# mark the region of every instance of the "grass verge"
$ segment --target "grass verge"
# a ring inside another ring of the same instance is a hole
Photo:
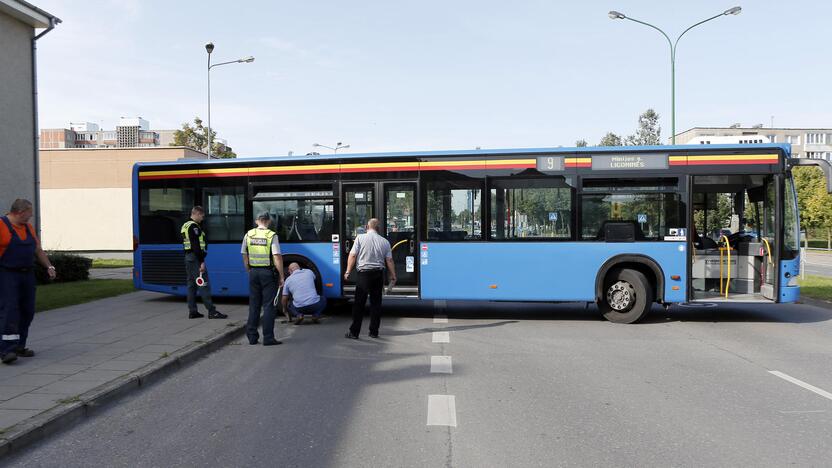
[[[810,275],[806,275],[805,279],[799,279],[798,282],[801,287],[801,296],[811,297],[809,298],[832,301],[832,278],[828,277]]]
[[[134,291],[133,280],[111,279],[94,279],[92,280],[50,284],[37,286],[36,301],[36,312],[84,303],[99,299],[116,296]]]
[[[133,259],[101,259],[97,258],[93,260],[91,268],[114,268],[133,267]]]

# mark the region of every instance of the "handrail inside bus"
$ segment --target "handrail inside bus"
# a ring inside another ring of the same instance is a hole
[[[830,162],[823,159],[795,158],[791,158],[787,160],[790,167],[799,166],[817,166],[823,171],[826,181],[827,192],[832,194],[832,165]]]
[[[727,236],[723,235],[720,239],[721,242],[724,239],[726,247],[724,248],[727,252],[727,277],[724,290],[725,298],[728,299],[728,291],[730,286],[731,272],[731,267],[730,263],[731,259],[730,248],[730,244],[729,240]],[[723,256],[723,250],[724,249],[720,248],[720,293],[724,292],[723,291],[723,286],[722,282],[723,276],[722,260]]]
[[[763,241],[766,246],[767,251],[768,255],[769,265],[773,265],[772,257],[771,248],[769,241],[763,237]]]

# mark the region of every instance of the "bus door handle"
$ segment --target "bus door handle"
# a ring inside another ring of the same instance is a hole
[[[409,248],[410,254],[413,254],[415,251],[415,242],[412,238],[409,242]]]

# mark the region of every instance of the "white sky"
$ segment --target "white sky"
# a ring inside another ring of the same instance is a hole
[[[37,5],[65,21],[38,43],[41,128],[65,127],[71,121],[91,121],[111,130],[120,116],[140,116],[150,121],[153,129],[176,128],[196,115],[206,118],[206,41],[215,42],[215,62],[255,55],[255,63],[226,65],[212,70],[212,124],[241,157],[307,153],[315,142],[332,146],[339,141],[351,145],[350,152],[566,146],[583,137],[594,145],[605,132],[632,133],[639,113],[651,106],[660,113],[664,138],[670,135],[669,51],[665,39],[655,31],[632,22],[607,18],[611,8],[661,27],[673,37],[692,24],[735,5],[734,1],[634,1],[474,0],[402,2],[379,1],[286,1],[260,2],[129,0],[34,0]],[[832,1],[744,1],[741,15],[720,18],[690,31],[679,44],[677,72],[677,132],[693,126],[727,126],[735,122],[769,125],[773,114],[775,126],[832,127],[832,94],[829,86]]]

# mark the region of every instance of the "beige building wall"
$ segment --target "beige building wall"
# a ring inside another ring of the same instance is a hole
[[[157,147],[153,148],[53,149],[41,149],[41,240],[45,249],[67,251],[132,251],[132,170],[135,163],[173,161],[181,159],[206,159],[208,155],[183,147]]]

